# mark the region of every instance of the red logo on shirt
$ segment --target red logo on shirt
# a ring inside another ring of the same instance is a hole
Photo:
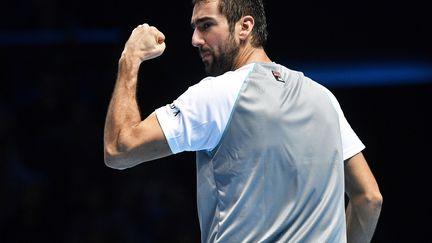
[[[285,83],[285,82],[282,78],[280,73],[276,71],[272,71],[272,73],[276,80],[280,82]]]

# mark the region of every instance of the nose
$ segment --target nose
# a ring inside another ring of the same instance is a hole
[[[192,37],[192,45],[195,47],[199,47],[203,45],[204,44],[204,40],[200,32],[196,29],[194,29]]]

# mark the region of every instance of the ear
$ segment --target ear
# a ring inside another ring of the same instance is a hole
[[[251,16],[247,15],[242,17],[239,22],[240,26],[240,30],[239,35],[240,40],[246,40],[250,35],[254,26],[254,18]]]

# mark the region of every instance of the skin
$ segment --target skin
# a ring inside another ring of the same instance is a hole
[[[136,98],[136,92],[138,72],[142,63],[162,55],[165,49],[165,36],[157,28],[144,24],[135,28],[126,43],[119,61],[118,75],[106,118],[104,134],[104,154],[106,166],[117,169],[124,169],[132,167],[144,162],[167,156],[172,154],[163,132],[154,112],[143,120],[140,114]],[[194,6],[191,24],[194,30],[192,37],[192,45],[197,47],[207,72],[213,75],[236,69],[253,62],[271,62],[263,48],[256,48],[251,45],[251,32],[254,26],[254,19],[250,16],[244,16],[236,23],[233,33],[230,33],[227,19],[218,12],[218,0],[200,2]],[[358,154],[345,161],[345,178],[346,192],[349,198],[349,202],[346,211],[348,242],[370,242],[377,224],[383,199],[375,179],[362,153]]]
[[[217,76],[222,74],[228,70],[231,70],[235,60],[239,52],[239,46],[234,39],[232,34],[225,31],[219,26],[227,25],[227,21],[222,16],[216,15],[212,15],[211,18],[208,14],[202,17],[198,16],[198,19],[192,21],[192,28],[194,29],[194,33],[192,37],[192,45],[198,48],[200,56],[205,66],[205,70],[208,75]],[[207,13],[209,8],[207,5],[206,7]],[[200,11],[199,7],[197,11]],[[202,9],[200,13],[203,13]],[[211,29],[214,31],[209,31]]]
[[[105,164],[111,168],[122,169],[129,168],[144,162],[167,156],[172,153],[154,112],[142,121],[136,99],[137,78],[141,63],[159,56],[165,51],[165,36],[154,27],[144,24],[135,28],[127,42],[119,62],[118,76],[107,114],[104,133],[104,152]],[[256,62],[271,62],[262,48],[256,48],[251,45],[251,34],[254,24],[254,19],[250,16],[244,16],[236,24],[234,33],[230,33],[227,19],[219,13],[216,0],[199,3],[194,8],[191,23],[194,28],[192,39],[192,45],[198,48],[207,70],[212,72],[216,60],[222,61],[224,56],[229,56],[230,49],[237,48],[237,53],[228,64],[218,66],[226,66],[225,71],[217,68],[217,72],[224,72],[237,69],[249,63]]]
[[[192,38],[192,45],[198,48],[207,72],[213,75],[218,75],[231,70],[235,70],[246,64],[257,61],[262,62],[271,62],[263,49],[252,47],[251,43],[251,32],[254,25],[254,19],[250,16],[244,16],[237,22],[233,33],[230,33],[228,23],[226,17],[220,14],[218,8],[218,1],[204,1],[195,5],[191,21],[191,25],[194,30]],[[218,65],[215,63],[221,63],[226,62],[225,68],[221,70],[217,70]],[[238,50],[232,50],[236,48]],[[229,55],[234,54],[234,56]]]
[[[143,162],[159,158],[170,155],[171,153],[165,137],[156,117],[155,113],[150,114],[146,119],[142,120],[136,98],[136,94],[138,71],[142,62],[152,59],[161,55],[165,49],[165,36],[159,30],[146,24],[144,24],[135,28],[127,42],[120,58],[119,63],[118,76],[108,110],[105,124],[104,135],[104,152],[105,164],[111,168],[122,169],[132,167]]]
[[[347,240],[351,243],[371,242],[380,214],[383,198],[381,194],[377,183],[362,153],[358,153],[358,154],[345,161],[345,189],[350,201],[346,209],[347,233]]]

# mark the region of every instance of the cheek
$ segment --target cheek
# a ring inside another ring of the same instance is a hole
[[[228,36],[227,36],[222,33],[215,32],[213,33],[209,33],[207,37],[207,43],[210,48],[216,53],[219,53],[222,48],[228,43]]]

